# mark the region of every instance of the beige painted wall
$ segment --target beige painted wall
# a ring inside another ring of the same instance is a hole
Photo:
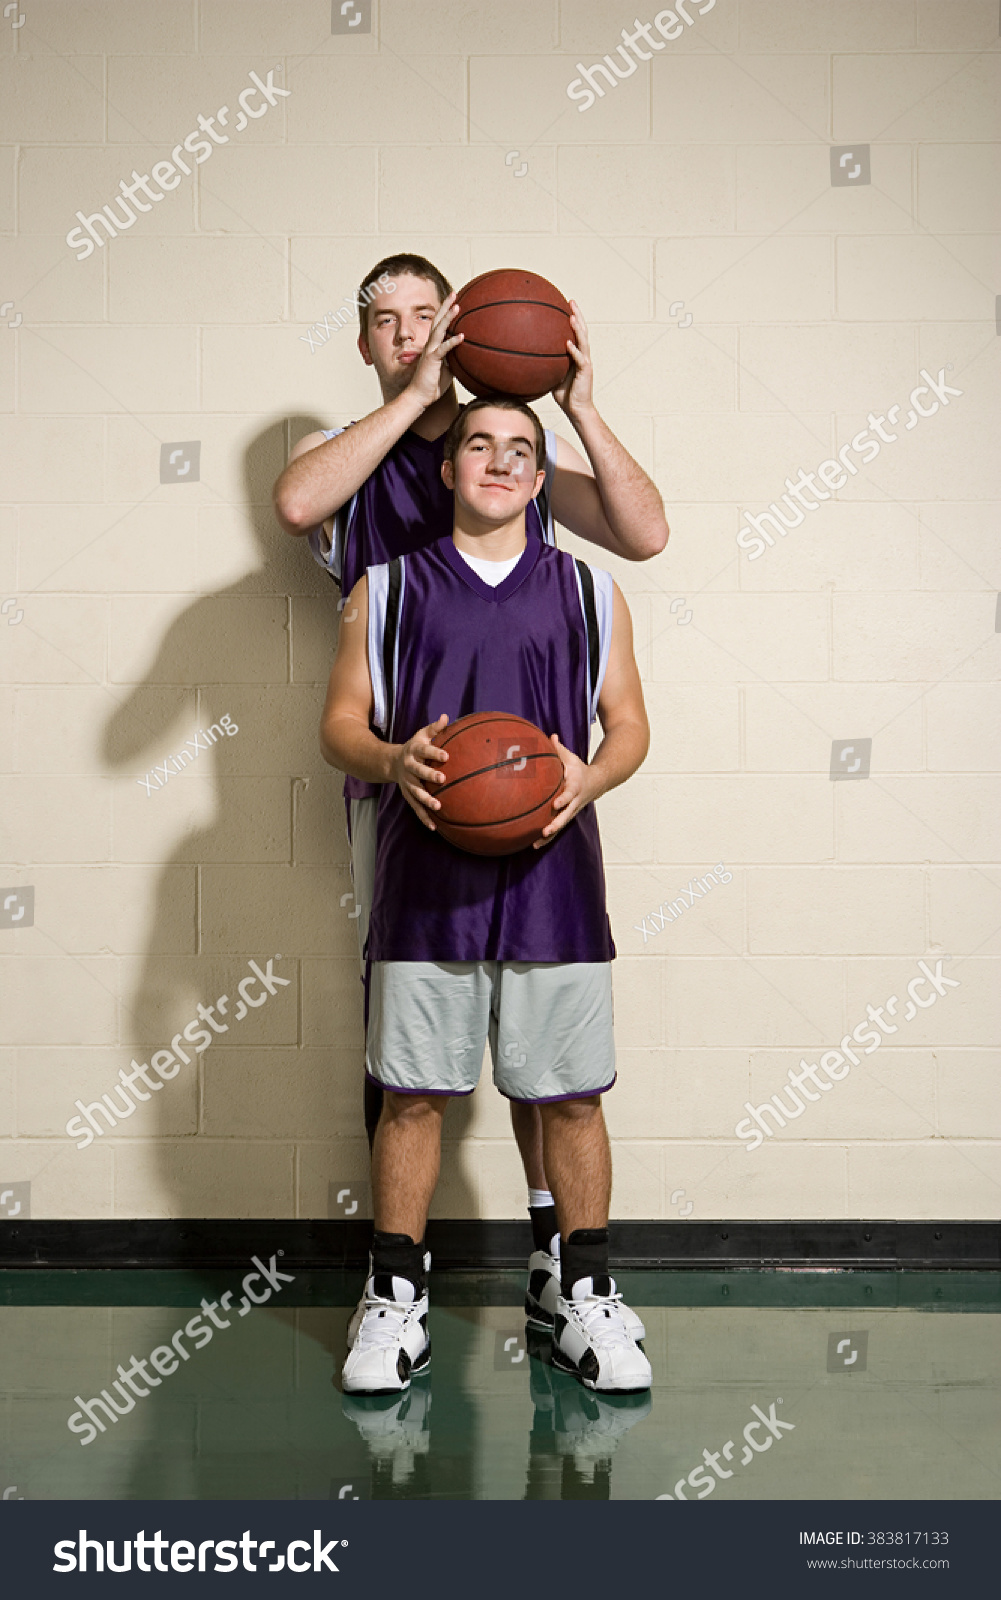
[[[618,1216],[993,1217],[1001,1195],[998,1024],[998,468],[998,13],[990,0],[720,0],[659,54],[582,113],[565,88],[635,26],[632,2],[376,0],[372,33],[332,38],[328,0],[22,0],[23,27],[0,22],[0,299],[0,430],[4,439],[0,569],[0,775],[4,895],[34,886],[34,926],[0,927],[0,1188],[29,1180],[34,1217],[327,1216],[329,1181],[363,1177],[360,1010],[339,785],[317,754],[316,725],[335,634],[335,589],[274,523],[268,496],[291,441],[367,412],[379,397],[345,327],[312,351],[305,335],[391,247],[429,253],[456,283],[498,264],[541,270],[579,300],[591,326],[599,408],[662,489],[673,530],[668,552],[647,566],[612,565],[632,605],[655,740],[642,774],[600,806],[614,928],[620,1083],[608,1099]],[[748,1150],[735,1124],[893,994],[902,1002],[922,958],[958,982],[760,1149]],[[962,393],[900,435],[786,538],[754,559],[735,542],[741,524],[895,405],[906,406],[923,368]],[[471,1107],[455,1109],[437,1215],[523,1216],[524,1189],[502,1102],[486,1082]],[[230,1030],[115,1129],[78,1151],[65,1122],[225,993]],[[229,139],[126,232],[79,261],[65,234],[225,104]],[[224,715],[237,727],[152,794],[140,780]],[[288,985],[238,1023],[232,1014],[239,979],[277,956]],[[232,119],[251,70],[292,91],[239,133]],[[718,862],[733,875],[654,933],[653,913]],[[830,146],[871,145],[871,184],[832,187]],[[161,444],[200,440],[200,480],[160,484]],[[870,778],[831,782],[832,742],[872,739]]]

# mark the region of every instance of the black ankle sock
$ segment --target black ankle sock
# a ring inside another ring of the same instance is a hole
[[[570,1298],[573,1286],[578,1280],[589,1277],[595,1280],[596,1292],[609,1292],[607,1285],[609,1281],[608,1262],[608,1228],[598,1229],[577,1229],[561,1242],[561,1291],[565,1298]]]
[[[558,1232],[558,1225],[555,1204],[538,1207],[529,1206],[534,1249],[549,1252],[552,1237]]]
[[[394,1276],[405,1277],[413,1283],[418,1297],[423,1294],[426,1284],[425,1278],[423,1245],[415,1242],[405,1234],[374,1231],[372,1244],[373,1276],[377,1280]],[[376,1292],[391,1298],[390,1286],[376,1282]]]

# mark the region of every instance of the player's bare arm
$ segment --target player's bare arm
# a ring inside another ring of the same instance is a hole
[[[566,342],[572,365],[565,381],[552,394],[573,425],[587,453],[587,460],[567,441],[558,437],[556,464],[552,492],[552,512],[557,521],[582,538],[629,560],[645,560],[663,551],[670,535],[662,500],[654,483],[616,438],[598,412],[593,401],[593,373],[587,328],[577,303],[571,299],[573,338]]]
[[[378,335],[421,350],[412,370],[401,373],[402,387],[387,395],[384,388],[384,404],[329,441],[319,430],[308,434],[293,447],[287,466],[274,485],[273,502],[277,519],[288,534],[299,537],[331,516],[362,486],[403,433],[446,394],[453,380],[444,362],[449,351],[461,343],[462,335],[448,337],[448,329],[458,312],[454,291],[434,314],[423,348],[416,344],[420,329],[392,306],[371,313],[372,330]]]
[[[447,752],[432,745],[431,740],[449,722],[446,715],[419,731],[404,744],[388,743],[370,730],[373,696],[367,651],[368,613],[367,576],[363,576],[352,590],[345,608],[320,726],[320,748],[325,760],[340,770],[365,781],[380,783],[396,782],[421,822],[432,831],[436,830],[430,813],[441,805],[431,791],[445,781],[441,766],[448,760]]]
[[[556,733],[550,736],[565,768],[564,786],[552,803],[557,814],[533,848],[543,848],[586,806],[628,779],[638,769],[647,754],[650,736],[639,674],[634,655],[631,618],[626,601],[617,585],[613,585],[613,615],[609,657],[598,703],[598,716],[604,737],[589,765],[560,743]]]

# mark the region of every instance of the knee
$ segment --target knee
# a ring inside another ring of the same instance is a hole
[[[512,1100],[509,1103],[512,1124],[517,1128],[522,1127],[526,1128],[535,1124],[540,1114],[540,1108],[534,1103]]]
[[[602,1117],[601,1096],[594,1096],[550,1103],[539,1107],[545,1124],[563,1126],[584,1124]]]
[[[448,1096],[432,1096],[401,1094],[386,1090],[384,1094],[382,1120],[411,1126],[426,1123],[431,1119],[441,1120],[448,1100]]]

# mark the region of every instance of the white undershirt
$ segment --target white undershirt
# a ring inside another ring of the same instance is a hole
[[[521,558],[522,552],[513,557],[498,561],[470,555],[456,546],[458,552],[481,580],[491,587],[496,587],[511,573]]]

